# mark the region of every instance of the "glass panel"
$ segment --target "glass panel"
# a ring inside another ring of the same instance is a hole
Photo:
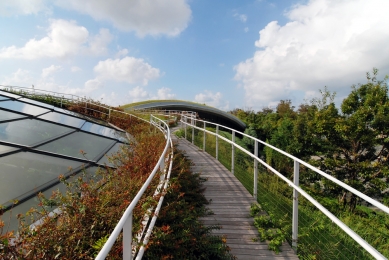
[[[18,150],[16,149],[20,149],[18,148],[12,147],[10,146],[0,145],[0,154],[2,154],[6,152]]]
[[[9,222],[9,230],[17,230],[18,226],[18,219],[15,217],[19,214],[24,214],[32,207],[37,207],[39,201],[37,197],[33,197],[28,200],[20,204],[19,204],[12,208],[12,216]],[[65,185],[63,183],[59,183],[54,186],[42,192],[48,199],[52,194],[52,192],[58,190],[63,193],[67,190]],[[103,173],[96,176],[95,172],[96,173],[99,168],[97,167],[89,167],[85,170],[86,174],[85,177],[89,179],[93,179],[96,181],[100,180]],[[70,177],[66,180],[71,183],[75,181],[80,176],[80,172],[76,175]],[[56,206],[52,207],[47,207],[48,211],[53,211],[56,207]],[[4,216],[9,216],[7,211]]]
[[[35,116],[38,115],[42,114],[49,111],[49,110],[39,107],[21,102],[17,101],[3,101],[1,102],[0,103],[0,107],[6,108],[7,109],[12,110],[23,113]]]
[[[80,128],[85,122],[86,121],[75,117],[68,116],[60,113],[55,112],[51,112],[38,117],[49,121],[50,121],[71,126],[78,128]]]
[[[38,147],[37,149],[55,153],[74,157],[78,158],[91,160],[94,161],[96,157],[104,153],[115,141],[97,136],[96,136],[81,132],[77,132],[46,144]]]
[[[19,98],[22,96],[15,94],[3,91],[0,90],[0,94],[4,96],[5,96],[18,99]]]
[[[108,126],[110,125],[106,122],[102,120],[95,118],[91,117],[78,113],[71,111],[71,114],[75,114],[74,115],[79,117],[82,118],[87,119],[85,120],[89,121],[99,124],[106,126]]]
[[[124,145],[120,143],[116,143],[99,161],[97,163],[102,165],[106,164],[108,166],[113,167],[115,166],[115,162],[111,157],[109,161],[108,158],[109,157],[115,154],[121,150],[121,146]]]
[[[36,105],[43,107],[48,108],[51,110],[54,109],[54,106],[49,104],[45,103],[30,99],[26,98],[22,98],[18,100],[23,101],[24,101],[24,102]]]
[[[128,144],[129,142],[129,141],[125,132],[123,132],[116,130],[115,132],[116,138],[120,141]]]
[[[11,98],[4,96],[0,95],[0,100],[7,100]]]
[[[4,110],[0,110],[0,121],[10,120],[18,118],[27,117],[23,115],[10,112]]]
[[[58,107],[54,107],[54,111],[55,111],[67,114],[72,114],[72,112],[68,110]]]
[[[91,117],[89,117],[80,113],[55,107],[54,110],[60,112],[72,115],[79,118],[99,124],[107,126],[109,126],[110,125],[106,122],[102,120]]]
[[[0,204],[4,204],[28,192],[32,192],[40,186],[57,179],[60,174],[67,174],[69,171],[69,167],[76,168],[82,165],[82,163],[74,161],[28,152],[20,152],[9,156],[0,157]]]
[[[120,139],[121,136],[120,135],[115,129],[92,123],[88,122],[87,121],[81,129],[82,130],[93,133],[109,137],[111,138]]]
[[[66,127],[45,122],[39,120],[31,119],[24,119],[26,120],[21,120],[4,123],[0,123],[0,140],[13,143],[24,145],[32,145],[72,131],[74,131],[73,129]]]

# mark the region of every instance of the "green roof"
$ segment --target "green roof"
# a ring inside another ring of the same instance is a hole
[[[150,109],[169,110],[190,111],[197,112],[199,116],[203,120],[225,125],[232,128],[243,132],[246,127],[245,123],[238,118],[231,114],[216,108],[193,102],[186,101],[180,100],[150,100],[148,101],[139,102],[122,106],[127,110],[139,110]]]

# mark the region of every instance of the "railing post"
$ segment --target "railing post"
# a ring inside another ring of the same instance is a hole
[[[110,119],[111,113],[111,108],[109,108],[108,118]]]
[[[204,122],[204,126],[203,137],[203,150],[205,153],[206,141],[206,122]]]
[[[235,153],[235,131],[232,131],[232,147],[231,162],[231,173],[234,174],[234,169]]]
[[[187,116],[184,117],[185,121],[185,140],[187,140]]]
[[[216,158],[218,161],[218,141],[219,129],[219,125],[217,125],[216,128]]]
[[[129,217],[127,219],[123,227],[123,259],[126,260],[132,260],[132,219],[133,213],[131,212]]]
[[[298,237],[298,196],[299,194],[297,190],[295,188],[293,191],[293,205],[292,234],[292,247],[296,249],[297,249]],[[299,162],[295,160],[294,163],[294,184],[297,186],[299,186]]]
[[[253,188],[254,186],[253,195],[254,198],[257,202],[257,198],[258,180],[258,162],[256,158],[254,160],[254,183]],[[254,153],[255,157],[258,157],[258,142],[256,139],[255,142]]]
[[[194,144],[194,134],[195,130],[194,132],[194,127],[196,123],[195,120],[192,119],[192,144]]]

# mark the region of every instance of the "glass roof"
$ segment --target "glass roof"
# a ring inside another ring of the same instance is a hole
[[[0,122],[2,121],[15,119],[24,117],[27,117],[23,115],[10,112],[9,111],[1,110],[0,115]]]
[[[0,104],[1,107],[6,109],[11,110],[25,114],[36,116],[44,113],[49,112],[49,110],[36,106],[17,101],[13,101],[12,100],[8,101],[2,101]]]
[[[16,94],[11,93],[3,91],[0,90],[0,95],[7,96],[7,97],[16,98],[16,99],[21,98],[21,96]]]
[[[5,123],[0,123],[0,139],[1,141],[13,143],[28,146],[39,143],[70,132],[75,130],[70,128],[62,126],[33,119],[27,119],[23,120],[12,121]]]
[[[39,118],[44,119],[49,121],[58,123],[74,127],[79,128],[83,125],[86,121],[82,119],[66,115],[56,112],[52,112],[45,114],[38,117]]]
[[[12,215],[16,216],[18,214],[25,214],[31,207],[31,205],[37,205],[39,202],[38,198],[35,196],[26,200],[22,203],[15,205],[12,209]],[[85,180],[85,178],[97,180],[101,179],[102,175],[97,175],[95,174],[99,168],[97,167],[89,167],[84,170],[85,174],[83,176],[81,172],[75,175],[70,176],[67,180],[70,183],[76,181],[81,175]],[[46,198],[49,198],[55,190],[56,191],[65,192],[68,188],[61,182],[43,191],[42,192]],[[17,221],[12,221],[6,224],[9,225],[9,230],[15,230],[19,227]],[[56,207],[47,207],[45,208],[49,211],[53,211]]]
[[[115,166],[114,162],[108,160],[108,156],[109,157],[115,154],[120,151],[121,148],[123,144],[117,143],[116,143],[98,162],[98,164],[105,165],[105,164],[111,167]]]
[[[5,153],[8,152],[18,150],[18,148],[12,147],[10,146],[0,145],[0,155]]]
[[[118,139],[120,136],[115,129],[100,125],[88,122],[86,122],[81,129],[82,130],[93,133],[106,136],[112,138]]]
[[[112,128],[106,122],[96,119],[92,119],[84,115],[2,91],[0,92],[0,205],[10,206],[15,199],[20,200],[22,203],[15,206],[12,215],[18,213],[26,213],[22,209],[28,210],[32,205],[36,203],[37,199],[32,197],[40,191],[48,193],[55,189],[64,189],[58,179],[59,174],[79,173],[83,166],[87,167],[86,176],[93,176],[98,165],[103,165],[113,166],[106,158],[105,154],[112,154],[119,151],[121,145],[126,142],[125,133]],[[13,226],[17,220],[11,220]]]
[[[57,181],[59,175],[69,173],[69,167],[74,169],[82,165],[82,163],[74,161],[57,158],[29,152],[20,152],[11,155],[0,157],[0,166],[1,170],[0,179],[0,204],[5,204],[11,200],[16,199],[27,193],[35,193],[39,192],[39,187],[51,181]]]
[[[49,108],[50,110],[54,109],[54,106],[52,105],[41,102],[34,100],[26,98],[21,98],[18,100],[35,105],[41,106],[42,107]]]
[[[76,132],[61,138],[53,142],[48,143],[41,146],[37,147],[37,149],[50,152],[69,156],[88,160],[95,161],[99,155],[103,155],[115,142],[115,141],[97,136],[92,135],[82,132]]]

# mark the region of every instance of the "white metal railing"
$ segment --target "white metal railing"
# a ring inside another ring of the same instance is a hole
[[[253,197],[257,199],[258,167],[258,162],[264,166],[283,180],[293,188],[293,208],[292,231],[292,246],[297,247],[298,227],[298,194],[302,195],[322,212],[375,258],[378,259],[388,259],[375,249],[312,197],[299,187],[299,165],[301,164],[344,188],[378,208],[389,215],[389,208],[328,174],[293,156],[265,142],[233,129],[214,123],[196,119],[196,114],[189,111],[174,111],[169,114],[173,114],[177,113],[181,115],[181,122],[185,127],[185,138],[187,138],[187,125],[192,128],[192,143],[194,143],[194,128],[204,132],[203,147],[204,152],[206,142],[205,137],[205,133],[211,134],[216,136],[216,159],[218,159],[218,138],[224,140],[232,145],[231,161],[231,172],[234,173],[234,165],[235,147],[254,159],[254,186]],[[140,190],[124,213],[122,217],[102,249],[99,253],[96,259],[103,259],[108,255],[109,251],[119,234],[123,229],[123,259],[132,259],[133,252],[132,243],[132,212],[147,187],[151,182],[159,168],[164,168],[165,160],[165,156],[171,143],[169,127],[165,122],[151,115],[150,123],[165,133],[167,141],[164,151],[154,169]],[[284,176],[258,157],[258,144],[260,143],[271,148],[280,153],[286,156],[294,161],[294,178],[293,182]],[[110,117],[112,108],[104,106],[86,99],[73,95],[42,90],[0,85],[5,89],[24,91],[33,95],[52,95],[61,98],[61,105],[62,101],[85,102],[88,110],[87,104],[92,104],[106,109],[110,112],[104,114]],[[145,236],[143,242],[136,259],[141,259],[144,252],[144,247],[147,243],[162,203],[160,200]],[[235,137],[236,133],[251,139],[255,142],[255,150],[254,154],[235,143]],[[218,134],[220,126],[232,132],[232,141]],[[170,175],[170,169],[167,173],[166,181],[162,180],[164,189],[166,189]],[[207,125],[213,125],[216,129],[216,133],[206,130]],[[202,128],[196,126],[196,122],[203,122],[204,127]],[[115,112],[126,114],[125,112],[115,110]],[[172,161],[171,159],[169,169],[171,168]],[[158,109],[158,114],[162,111]],[[164,196],[161,196],[162,201]]]
[[[133,240],[132,235],[132,212],[142,196],[159,170],[164,173],[156,190],[154,196],[159,196],[160,193],[166,190],[169,182],[172,167],[173,155],[173,146],[169,126],[162,120],[152,115],[150,117],[150,123],[165,135],[166,144],[162,153],[158,161],[153,170],[139,191],[125,211],[117,225],[100,251],[96,258],[97,259],[105,259],[117,238],[123,229],[123,259],[129,260],[133,258],[133,253],[135,253],[136,247],[132,245]],[[98,112],[103,113],[110,117],[112,108],[75,95],[54,92],[50,91],[11,86],[0,85],[0,88],[7,91],[19,91],[19,94],[25,96],[49,95],[60,99],[61,108],[64,101],[69,101],[76,103],[81,102],[86,104],[85,110],[93,110],[86,105],[89,104],[103,108],[109,111],[105,113],[99,110]],[[164,199],[164,194],[160,198],[148,227],[146,226],[148,221],[145,222],[144,231],[147,227],[147,232],[139,236],[138,242],[142,244],[137,255],[136,259],[142,259],[145,248],[148,242]],[[115,109],[115,113],[119,113],[136,117],[136,118],[147,122],[145,119]],[[149,209],[149,213],[144,217],[147,219],[151,213],[152,209]],[[165,162],[170,162],[168,168],[165,169]],[[169,149],[170,149],[170,153],[167,155]],[[143,237],[143,243],[141,241]]]
[[[166,123],[159,121],[159,119],[151,115],[151,120],[153,125],[158,125],[158,129],[164,130],[165,135],[167,142],[163,152],[158,162],[154,168],[152,172],[143,185],[135,197],[125,211],[123,215],[119,221],[117,225],[109,237],[107,241],[95,259],[105,259],[117,238],[123,229],[123,259],[132,259],[133,255],[132,240],[132,213],[135,207],[145,191],[160,168],[163,170],[165,162],[165,156],[172,144],[170,136],[170,130]],[[139,259],[141,259],[144,251],[144,245],[147,244],[150,234],[156,220],[154,220],[149,227],[150,231],[146,235],[141,248]],[[164,189],[165,188],[169,179],[172,164],[170,163],[169,167],[167,180],[164,185]],[[161,202],[159,202],[154,216],[158,215],[159,210],[163,200],[163,196],[161,196],[162,200]],[[172,153],[169,155],[171,156],[170,160],[172,160]]]
[[[109,106],[106,106],[98,102],[93,101],[92,99],[71,94],[62,93],[33,88],[29,88],[14,86],[0,85],[0,90],[4,90],[12,92],[16,92],[18,94],[28,97],[46,96],[55,97],[58,101],[60,108],[68,102],[76,104],[80,104],[85,105],[85,110],[93,111],[98,113],[105,114],[109,119],[111,116],[111,112],[114,111],[117,113],[121,113],[129,115],[131,118],[132,114],[126,113]],[[106,112],[99,110],[95,110],[91,108],[91,105],[102,108],[107,111]],[[139,118],[137,118],[143,120],[145,119]]]
[[[299,187],[299,165],[301,164],[356,195],[389,215],[389,208],[377,201],[371,198],[328,174],[299,159],[265,142],[246,134],[224,126],[222,125],[202,120],[195,119],[184,115],[181,118],[181,123],[185,133],[185,139],[187,139],[187,125],[192,129],[192,142],[194,145],[194,129],[197,129],[203,132],[203,149],[205,152],[205,139],[206,133],[216,136],[216,159],[218,159],[218,139],[221,139],[232,145],[231,162],[231,172],[234,173],[234,164],[235,148],[241,150],[241,151],[254,159],[254,185],[253,196],[257,201],[258,167],[258,162],[275,174],[290,186],[293,188],[292,238],[292,246],[297,248],[298,228],[298,194],[302,195],[323,213],[376,259],[388,259],[384,256],[352,230],[305,191]],[[260,143],[286,156],[294,161],[294,178],[293,182],[280,173],[258,157],[258,144]],[[235,143],[235,136],[237,133],[248,138],[249,138],[255,142],[255,150],[254,154]],[[232,140],[219,135],[219,130],[220,126],[232,132]],[[217,129],[215,133],[206,129],[206,126],[213,126]],[[196,126],[197,122],[203,122],[203,127]]]

